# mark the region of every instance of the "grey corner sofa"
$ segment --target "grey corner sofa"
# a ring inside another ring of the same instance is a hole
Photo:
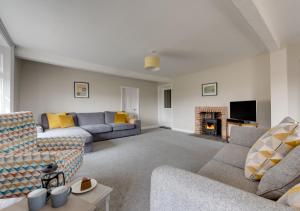
[[[134,124],[125,123],[117,124],[114,123],[114,118],[115,112],[111,111],[107,111],[103,112],[83,113],[68,113],[68,115],[72,115],[76,127],[64,128],[49,129],[48,119],[46,113],[41,114],[41,125],[43,129],[43,133],[38,133],[38,138],[49,137],[72,136],[81,136],[85,137],[85,152],[87,153],[93,151],[92,144],[95,141],[99,141],[116,138],[128,136],[137,135],[141,133],[141,120],[135,120]]]
[[[289,211],[294,209],[271,200],[262,197],[255,194],[259,183],[251,181],[245,178],[244,173],[244,166],[247,154],[250,148],[255,142],[267,129],[240,127],[232,127],[230,143],[225,145],[213,158],[196,173],[194,173],[168,166],[163,166],[159,167],[153,171],[151,179],[151,188],[150,211],[169,211],[173,210],[180,211],[212,210],[214,211],[219,210],[238,211],[236,210],[251,211],[258,211],[262,210],[267,211]]]

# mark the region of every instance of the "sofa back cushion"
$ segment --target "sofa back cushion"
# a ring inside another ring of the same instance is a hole
[[[37,151],[37,146],[36,142],[37,134],[32,112],[15,112],[17,113],[3,114],[0,115],[0,153],[4,153],[9,154],[9,153],[30,152]]]
[[[275,166],[267,171],[262,178],[259,184],[258,189],[256,194],[272,200],[276,200],[280,197],[292,187],[300,182],[300,146],[298,146],[290,152],[286,157]],[[300,133],[300,128],[298,129],[298,133]]]
[[[44,130],[45,130],[49,129],[49,125],[48,118],[46,113],[42,113],[41,116],[41,124]],[[77,114],[73,112],[68,113],[66,114],[69,115],[73,116],[73,118],[75,126],[78,126]]]
[[[105,111],[105,123],[108,124],[114,123],[115,117],[116,112],[110,111]]]
[[[79,126],[87,125],[104,124],[105,124],[105,117],[104,112],[96,112],[94,113],[77,113],[77,117]]]
[[[293,149],[297,144],[300,144],[299,139],[297,142],[297,137],[294,136],[296,132],[297,122],[292,122],[294,123],[288,122],[283,122],[278,125],[272,128],[267,132],[260,138],[258,140],[251,148],[248,153],[245,166],[245,174],[246,178],[253,180],[260,180],[267,170],[273,167],[285,157],[289,151]]]

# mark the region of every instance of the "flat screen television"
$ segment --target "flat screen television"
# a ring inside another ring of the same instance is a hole
[[[230,118],[233,119],[247,121],[252,121],[256,122],[256,100],[252,100],[250,101],[240,101],[230,102]]]

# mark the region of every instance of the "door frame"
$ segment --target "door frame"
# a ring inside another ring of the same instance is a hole
[[[173,127],[173,85],[171,84],[162,84],[164,85],[159,85],[158,88],[158,113],[157,111],[158,115],[158,125],[160,126],[164,126],[161,123],[161,111],[162,113],[161,108],[162,103],[161,100],[162,102],[161,95],[161,91],[165,89],[171,89],[171,109],[170,126],[171,130]]]
[[[136,111],[138,119],[139,119],[140,115],[140,91],[138,87],[122,86],[120,86],[121,96],[121,104],[120,108],[122,108],[119,110],[123,111],[123,97],[124,99],[123,94],[123,89],[126,88],[124,89],[129,88],[133,88],[137,90],[137,113]]]

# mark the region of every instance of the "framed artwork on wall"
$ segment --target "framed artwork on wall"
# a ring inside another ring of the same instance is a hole
[[[74,98],[89,98],[89,83],[87,82],[74,82]]]
[[[217,82],[212,83],[202,84],[202,96],[217,96]]]

